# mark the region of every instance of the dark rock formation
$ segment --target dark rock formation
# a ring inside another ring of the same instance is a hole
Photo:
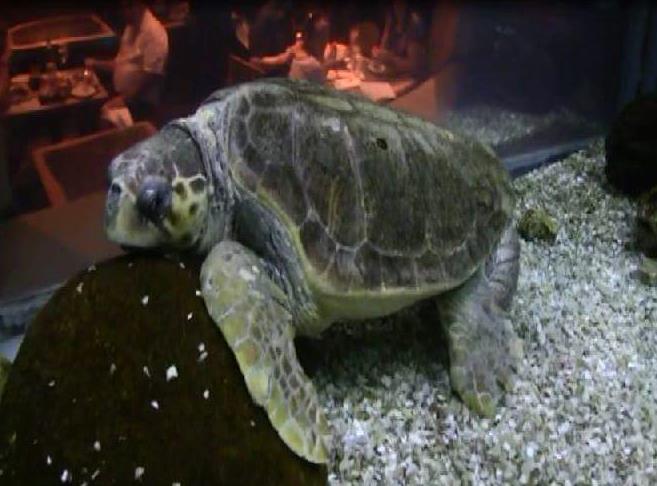
[[[216,325],[208,317],[202,298],[197,295],[199,262],[184,260],[184,264],[149,255],[133,255],[116,259],[77,276],[61,289],[35,319],[15,360],[0,405],[0,485],[96,484],[200,485],[243,484],[313,485],[327,483],[326,468],[310,464],[293,454],[279,438],[262,409],[253,404],[235,360]],[[171,378],[174,365],[177,377],[167,380],[167,369]]]
[[[606,140],[606,174],[609,181],[612,185],[627,195],[636,196],[648,190],[657,184],[657,95],[640,97],[629,103],[621,112],[613,123]]]
[[[641,196],[638,203],[637,220],[635,236],[637,249],[652,258],[657,258],[657,185],[649,191]]]

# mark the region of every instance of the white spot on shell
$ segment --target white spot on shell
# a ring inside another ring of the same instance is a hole
[[[155,410],[159,410],[159,404],[156,400],[152,400],[154,401],[151,401],[151,405]]]
[[[170,381],[178,377],[178,374],[177,369],[175,365],[171,365],[166,371],[166,377],[167,381]]]
[[[144,467],[143,467],[140,466],[135,469],[135,475],[134,473],[135,480],[141,480],[142,476],[143,476],[145,471]]]
[[[77,285],[76,290],[79,295],[80,293],[81,295],[82,291],[84,283],[82,282],[81,282]]]
[[[144,306],[146,306],[148,304],[149,300],[149,296],[148,295],[144,295],[146,296],[143,296],[141,301]]]
[[[238,273],[240,277],[244,280],[248,282],[253,281],[255,280],[255,276],[248,270],[241,268]]]
[[[325,121],[324,125],[328,127],[335,132],[339,132],[341,127],[340,124],[340,120],[337,118],[330,118]]]

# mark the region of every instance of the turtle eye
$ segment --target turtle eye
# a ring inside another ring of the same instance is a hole
[[[166,179],[159,177],[147,177],[141,185],[139,191],[137,198],[137,208],[142,215],[152,221],[157,222],[161,221],[167,214],[170,209],[172,200],[172,191],[170,186]]]

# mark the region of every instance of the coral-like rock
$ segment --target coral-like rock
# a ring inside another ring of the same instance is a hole
[[[518,224],[518,233],[526,240],[540,240],[545,241],[551,244],[555,242],[558,231],[558,225],[555,219],[545,211],[541,209],[532,209],[526,211],[521,218]]]
[[[144,484],[279,484],[312,485],[327,483],[327,468],[311,464],[293,454],[279,438],[262,409],[253,403],[232,353],[206,311],[202,298],[197,295],[199,262],[187,260],[182,264],[152,255],[134,255],[118,258],[76,276],[54,296],[31,325],[10,373],[0,407],[0,484],[56,484],[70,480],[76,484],[132,484],[136,479]],[[171,370],[177,370],[173,380]]]

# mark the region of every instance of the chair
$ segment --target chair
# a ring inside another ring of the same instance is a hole
[[[111,129],[36,149],[33,153],[33,161],[51,206],[59,206],[78,198],[105,189],[107,185],[107,169],[112,159],[117,155],[138,142],[156,133],[156,129],[150,122],[139,122],[129,127],[118,129]]]
[[[226,85],[229,86],[258,79],[266,76],[265,71],[244,59],[233,54],[230,54],[228,60],[228,66],[226,80]]]

